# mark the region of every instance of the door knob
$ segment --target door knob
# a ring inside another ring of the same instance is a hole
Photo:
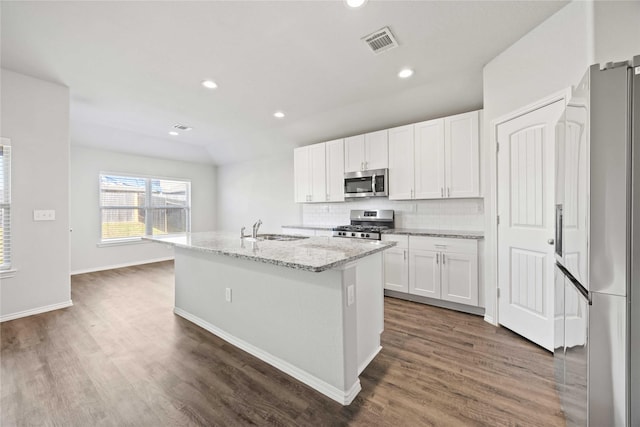
[[[547,240],[547,243],[550,245],[554,245],[554,241],[555,242],[553,238],[551,238]]]

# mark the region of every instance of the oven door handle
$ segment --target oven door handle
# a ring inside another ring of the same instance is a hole
[[[376,189],[376,174],[373,174],[372,177],[371,186],[371,190],[375,195]]]

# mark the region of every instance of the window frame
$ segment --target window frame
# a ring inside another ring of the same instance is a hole
[[[4,171],[5,175],[1,181],[8,184],[6,192],[8,195],[6,202],[0,201],[0,209],[7,211],[7,218],[5,224],[3,224],[3,233],[2,237],[3,241],[2,250],[3,251],[2,256],[3,262],[0,266],[0,273],[1,277],[9,277],[15,270],[12,269],[12,250],[11,239],[12,196],[12,177],[11,140],[8,138],[0,137],[0,145],[9,148],[9,153],[7,166],[9,167]],[[7,225],[8,233],[4,233],[5,225]],[[5,162],[3,153],[3,158],[2,162]]]
[[[101,171],[98,175],[98,193],[99,241],[98,246],[100,247],[124,244],[129,244],[144,243],[143,237],[152,235],[153,231],[153,211],[170,209],[181,210],[185,211],[185,232],[171,234],[183,234],[191,231],[191,180],[186,178],[181,178],[151,175],[145,175],[117,172],[111,172]],[[132,207],[133,206],[102,205],[102,176],[108,176],[131,179],[144,180],[145,184],[145,196],[144,206]],[[143,236],[121,237],[104,239],[102,234],[103,222],[103,209],[137,209],[144,212],[145,220],[145,233]],[[157,206],[153,206],[152,201],[153,192],[152,185],[152,180],[160,180],[180,182],[187,184],[187,189],[186,206],[177,207]]]

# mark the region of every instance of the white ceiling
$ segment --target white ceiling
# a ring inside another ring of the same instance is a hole
[[[546,1],[369,1],[362,9],[349,9],[340,1],[273,1],[57,2],[1,1],[1,67],[68,86],[71,92],[71,144],[192,161],[226,164],[287,151],[295,147],[482,107],[482,66],[567,3]],[[399,47],[375,56],[360,38],[387,25],[399,41]],[[194,129],[175,138],[167,134],[174,122],[192,125]],[[406,65],[416,70],[414,76],[404,81],[397,78],[398,71]],[[216,81],[220,87],[212,91],[202,88],[199,83],[207,77]],[[286,112],[284,120],[272,117],[276,109]]]

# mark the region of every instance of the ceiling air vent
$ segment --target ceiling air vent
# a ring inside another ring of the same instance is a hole
[[[192,127],[182,124],[178,124],[180,123],[173,125],[173,128],[183,131],[188,131],[192,130]]]
[[[381,29],[374,32],[373,33],[362,38],[367,44],[373,52],[373,53],[378,54],[387,50],[394,48],[398,46],[398,44],[393,35],[388,27],[385,27]]]

